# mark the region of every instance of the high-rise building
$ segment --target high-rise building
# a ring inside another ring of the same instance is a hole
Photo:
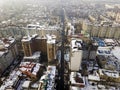
[[[37,36],[38,35],[35,35],[31,36],[27,36],[23,37],[22,41],[22,45],[25,57],[26,56],[32,56],[32,55],[35,51],[36,46],[35,48],[34,46],[35,44],[34,43],[35,39]]]
[[[15,39],[11,37],[7,38],[4,38],[0,39],[0,73],[1,75],[3,71],[11,64],[13,60],[17,57],[18,53],[17,45]]]
[[[40,50],[42,54],[47,55],[47,38],[44,36],[40,37],[36,37],[35,41],[34,45],[35,43],[36,51],[38,50],[39,52]]]
[[[47,50],[48,62],[54,61],[56,58],[56,43],[55,45],[56,39],[55,41],[56,37],[57,36],[47,36],[48,40],[47,41]]]
[[[83,50],[81,50],[82,48],[82,44],[81,46],[82,40],[81,39],[73,38],[71,38],[71,54],[70,63],[70,67],[71,71],[79,71],[82,60]],[[77,63],[76,64],[76,62],[77,62]]]
[[[22,43],[24,54],[25,55],[24,59],[28,59],[28,57],[31,57],[31,60],[33,55],[34,57],[36,52],[41,52],[41,54],[46,56],[48,60],[48,62],[53,60],[56,59],[56,47],[55,43],[56,37],[55,35],[47,35],[47,37],[43,36],[41,37],[37,35],[31,35],[33,36],[23,37],[22,42]]]

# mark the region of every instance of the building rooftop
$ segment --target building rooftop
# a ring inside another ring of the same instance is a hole
[[[29,88],[31,81],[27,80],[29,81],[24,81],[24,83],[22,85],[23,88]]]
[[[107,43],[114,43],[114,40],[112,39],[105,39],[103,40]]]
[[[37,52],[36,52],[31,56],[27,57],[26,55],[24,58],[25,59],[39,59],[41,52],[39,51]]]
[[[40,82],[38,90],[41,90],[46,88],[50,90],[53,90],[55,83],[56,67],[57,66],[48,66],[47,69],[46,73],[42,76],[39,82]],[[46,83],[47,82],[49,83]]]
[[[46,35],[47,39],[47,43],[51,44],[55,44],[56,42],[56,36],[54,35]]]
[[[72,89],[74,88],[74,90],[77,90],[77,87],[79,89],[84,87],[85,86],[85,82],[83,78],[80,73],[76,72],[71,72],[70,77],[70,78]]]
[[[105,75],[109,77],[118,78],[120,77],[119,74],[119,72],[110,70],[103,69],[99,69],[99,74],[101,75]]]
[[[71,46],[72,52],[77,51],[81,48],[82,50],[82,46],[81,43],[82,45],[82,40],[80,39],[72,38],[71,42]]]
[[[95,71],[93,75],[88,75],[88,80],[93,81],[100,81],[100,78],[98,73],[96,72]]]
[[[98,47],[97,54],[98,55],[112,55],[111,52],[110,47]]]
[[[120,61],[120,47],[118,46],[116,46],[116,48],[115,46],[113,50],[112,48],[112,52],[115,57],[118,58],[119,63]]]
[[[6,53],[8,52],[8,48],[15,42],[15,39],[11,37],[7,38],[8,39],[4,38],[1,38],[0,41],[0,57]]]
[[[94,38],[92,39],[98,43],[98,46],[102,47],[106,46],[104,40],[101,39],[96,37],[92,37]]]
[[[39,35],[35,34],[31,36],[27,35],[29,36],[24,36],[22,40],[20,41],[24,42],[27,42],[33,39],[34,38],[35,38]]]
[[[71,58],[70,60],[71,64],[70,66],[71,70],[75,71],[79,71],[81,63],[82,57],[82,51],[83,53],[82,49],[81,51],[82,47],[81,45],[82,41],[83,40],[79,39],[72,38],[71,43],[71,55],[72,53]],[[77,63],[76,64],[76,62],[77,62]]]

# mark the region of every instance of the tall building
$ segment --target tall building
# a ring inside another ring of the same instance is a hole
[[[54,35],[48,35],[45,37],[46,36],[41,36],[41,37],[36,34],[31,36],[25,37],[23,37],[22,42],[23,49],[25,57],[23,58],[25,59],[29,59],[27,58],[31,59],[29,58],[30,56],[32,60],[32,56],[36,56],[34,55],[37,54],[37,57],[39,53],[35,53],[38,52],[42,52],[40,54],[45,55],[47,57],[48,61],[48,62],[53,60],[56,59],[56,47],[55,42],[56,36]]]
[[[16,42],[14,38],[10,37],[8,38],[4,38],[0,39],[0,74],[2,74],[2,73],[12,62],[17,56],[18,54],[18,50]]]
[[[56,37],[57,36],[47,36],[48,40],[47,41],[47,50],[48,62],[54,61],[56,58],[56,39],[55,41]]]
[[[34,47],[35,43],[34,44],[35,39],[37,36],[38,35],[34,35],[30,36],[27,36],[23,37],[22,41],[22,45],[25,57],[26,56],[33,56],[31,55],[35,52],[35,48],[37,47]]]
[[[36,51],[39,50],[37,51],[41,51],[42,54],[47,55],[47,38],[44,36],[40,37],[36,37],[34,44],[36,45],[35,48],[36,46]]]
[[[116,27],[114,35],[114,38],[118,39],[118,36],[120,40],[120,28],[118,27],[119,28]]]
[[[82,40],[80,39],[75,38],[71,38],[71,54],[70,63],[70,67],[71,71],[79,71],[80,69],[81,64],[82,60],[83,51],[80,49],[82,49],[81,42],[82,44]],[[76,62],[77,62],[77,63],[76,64]]]
[[[99,33],[98,31],[98,37],[106,37],[106,33],[108,29],[108,26],[106,25],[102,26],[100,25],[98,29]],[[95,32],[96,32],[96,31],[95,30]],[[97,36],[97,35],[96,34],[96,36]]]
[[[41,51],[39,47],[41,46],[39,46],[40,44],[39,45],[40,41],[38,38],[38,36],[39,35],[35,34],[31,36],[28,36],[30,35],[23,37],[22,41],[22,45],[24,53],[24,60],[26,61],[39,62],[40,58]],[[37,39],[36,40],[36,38],[37,38]]]

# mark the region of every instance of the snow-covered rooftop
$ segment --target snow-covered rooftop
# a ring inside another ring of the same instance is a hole
[[[8,48],[11,44],[15,42],[15,39],[11,37],[7,38],[2,38],[0,41],[0,48]]]
[[[27,57],[26,55],[24,58],[25,59],[39,59],[41,52],[38,51],[36,52],[31,56]]]
[[[82,40],[80,39],[75,39],[73,38],[71,42],[71,44],[72,52],[77,51],[79,50],[77,49],[83,47],[81,46]]]
[[[114,43],[114,40],[112,39],[105,39],[104,41],[107,43]]]
[[[98,47],[97,54],[100,55],[112,55],[110,49],[110,47]]]
[[[118,47],[114,47],[114,49],[112,49],[112,52],[115,57],[118,58],[118,59],[120,63],[120,47],[116,46]]]
[[[99,74],[101,75],[105,75],[109,77],[118,78],[120,77],[119,74],[119,72],[110,70],[103,69],[99,69]]]
[[[95,71],[93,75],[88,75],[88,80],[95,81],[100,81],[100,78],[98,73],[96,72]]]
[[[27,35],[29,36],[24,36],[22,40],[20,41],[25,42],[32,40],[30,39],[37,37],[39,35],[35,34],[31,36]]]
[[[31,40],[32,39],[29,35],[28,37],[23,37],[22,42],[26,42]]]
[[[55,44],[56,40],[56,36],[54,35],[47,35],[49,34],[46,35],[47,39],[47,43],[54,44]]]
[[[0,58],[5,52],[0,51]]]

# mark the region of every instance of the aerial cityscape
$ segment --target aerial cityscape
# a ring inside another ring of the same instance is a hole
[[[120,90],[120,0],[0,0],[0,90]]]

